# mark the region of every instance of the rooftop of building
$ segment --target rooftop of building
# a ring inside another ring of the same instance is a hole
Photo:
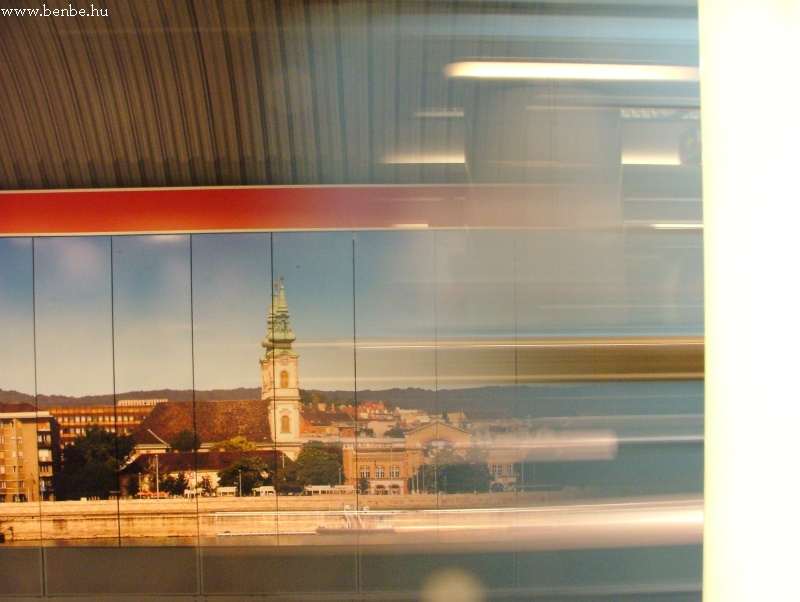
[[[167,452],[158,454],[159,470],[165,473],[170,473],[200,471],[219,471],[224,469],[243,458],[257,458],[261,460],[268,466],[276,466],[284,454],[277,450],[248,450],[242,451],[175,452]],[[140,454],[125,468],[125,472],[131,473],[146,472],[149,468],[156,454]]]
[[[309,424],[318,426],[327,425],[332,425],[338,423],[343,423],[354,424],[354,417],[346,412],[340,411],[306,410],[301,410],[301,416],[302,420]]]
[[[169,441],[182,431],[195,431],[202,443],[217,443],[239,435],[254,443],[272,442],[268,416],[269,402],[262,400],[232,400],[227,401],[165,402],[155,405],[150,413],[133,431],[133,436],[138,445],[156,445]]]
[[[37,411],[37,407],[35,405],[28,403],[0,403],[0,414],[24,413],[35,412]]]

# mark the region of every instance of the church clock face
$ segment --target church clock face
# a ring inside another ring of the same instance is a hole
[[[289,361],[289,360],[288,356],[284,355],[279,359],[280,364],[285,366],[288,365]]]

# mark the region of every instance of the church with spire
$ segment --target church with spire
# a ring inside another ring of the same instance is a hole
[[[289,312],[282,275],[281,282],[274,285],[271,308],[268,317],[266,335],[262,342],[266,354],[260,359],[262,380],[262,400],[269,403],[269,420],[274,443],[293,443],[300,439],[301,428],[299,376],[299,356],[292,347],[296,337],[291,328]]]

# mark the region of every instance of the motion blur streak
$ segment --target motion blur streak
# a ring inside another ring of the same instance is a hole
[[[438,359],[438,383],[444,387],[492,383],[514,384],[544,382],[688,380],[702,380],[704,375],[704,341],[702,337],[690,336],[656,337],[631,336],[627,337],[569,337],[504,339],[496,338],[389,340],[371,340],[355,345],[363,372],[369,375],[369,387],[380,387],[380,374],[392,373],[388,368],[403,365],[414,372],[422,352],[434,351]],[[424,373],[420,367],[416,376],[422,378]],[[497,370],[491,373],[490,366]]]
[[[679,346],[703,347],[703,337],[652,337],[608,338],[596,337],[594,338],[558,338],[536,339],[517,339],[513,340],[503,339],[415,340],[402,341],[397,339],[382,341],[373,341],[357,344],[358,349],[406,348],[475,348],[501,347],[522,348],[589,348],[598,349],[620,347],[647,347],[666,348]],[[315,343],[305,343],[307,347]],[[315,345],[324,346],[324,342]]]
[[[389,553],[395,545],[405,553],[430,551],[431,547],[458,545],[459,551],[522,550],[526,551],[693,545],[702,543],[703,517],[702,496],[649,496],[617,499],[592,499],[563,504],[513,508],[374,511],[369,510],[314,512],[221,512],[214,515],[218,536],[244,536],[255,544],[265,536],[280,535],[278,546],[312,542],[323,533],[327,543],[341,544],[355,538],[364,545],[377,546]]]

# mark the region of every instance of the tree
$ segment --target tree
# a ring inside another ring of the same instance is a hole
[[[299,480],[298,473],[298,468],[295,462],[286,459],[277,469],[277,476],[275,485],[278,493],[286,494],[302,492],[303,486]]]
[[[419,478],[420,487],[427,492],[461,493],[488,492],[493,479],[484,458],[485,454],[478,450],[469,450],[465,456],[461,456],[450,450],[442,450],[434,456],[433,463],[423,466]]]
[[[182,496],[184,492],[189,486],[189,482],[184,472],[179,472],[177,476],[166,476],[161,484],[160,491],[164,491],[171,495]]]
[[[446,466],[439,472],[440,482],[440,491],[447,493],[459,493],[488,492],[492,483],[493,479],[487,465],[483,463],[478,463],[471,462]]]
[[[398,438],[403,438],[405,435],[405,433],[399,426],[395,426],[385,432],[384,435],[385,437]]]
[[[236,436],[228,440],[216,443],[211,447],[211,451],[250,451],[256,449],[256,444],[248,440],[242,436]]]
[[[149,491],[155,493],[156,491],[161,492],[166,492],[165,485],[165,481],[168,476],[164,469],[163,463],[159,465],[159,458],[158,454],[151,454],[143,462],[145,466],[144,472],[145,478],[145,483]]]
[[[336,453],[314,445],[306,445],[300,452],[296,461],[298,482],[302,485],[329,485],[338,484],[343,467],[340,456]]]
[[[136,497],[140,490],[140,475],[136,475],[132,478],[128,479],[126,486],[126,494],[130,497]]]
[[[214,493],[215,489],[212,484],[210,477],[208,475],[204,475],[199,484],[199,488],[205,496],[210,496]]]
[[[159,484],[158,492],[162,495],[173,495],[176,487],[177,479],[173,476],[168,474],[166,475],[162,475]],[[181,490],[181,495],[183,492]]]
[[[94,497],[107,498],[110,492],[119,490],[117,473],[127,462],[133,453],[135,445],[133,437],[129,435],[119,435],[103,429],[96,425],[89,425],[84,435],[77,437],[75,441],[65,447],[60,470],[54,476],[54,487],[56,499],[65,500],[75,500],[85,497]]]
[[[218,471],[219,485],[224,486],[234,486],[238,488],[241,486],[240,495],[250,495],[255,488],[266,484],[270,481],[269,474],[269,467],[261,458],[255,457],[249,458],[242,458],[219,472]]]
[[[339,441],[329,442],[325,442],[318,440],[310,440],[303,445],[303,448],[313,448],[320,449],[337,456],[341,460],[343,456],[343,444]]]
[[[312,408],[316,409],[319,404],[324,404],[329,408],[335,405],[333,401],[322,393],[300,389],[300,400],[302,405],[307,408]]]
[[[184,429],[176,434],[169,442],[172,451],[183,452],[196,451],[200,448],[201,442],[196,432],[190,429]]]

